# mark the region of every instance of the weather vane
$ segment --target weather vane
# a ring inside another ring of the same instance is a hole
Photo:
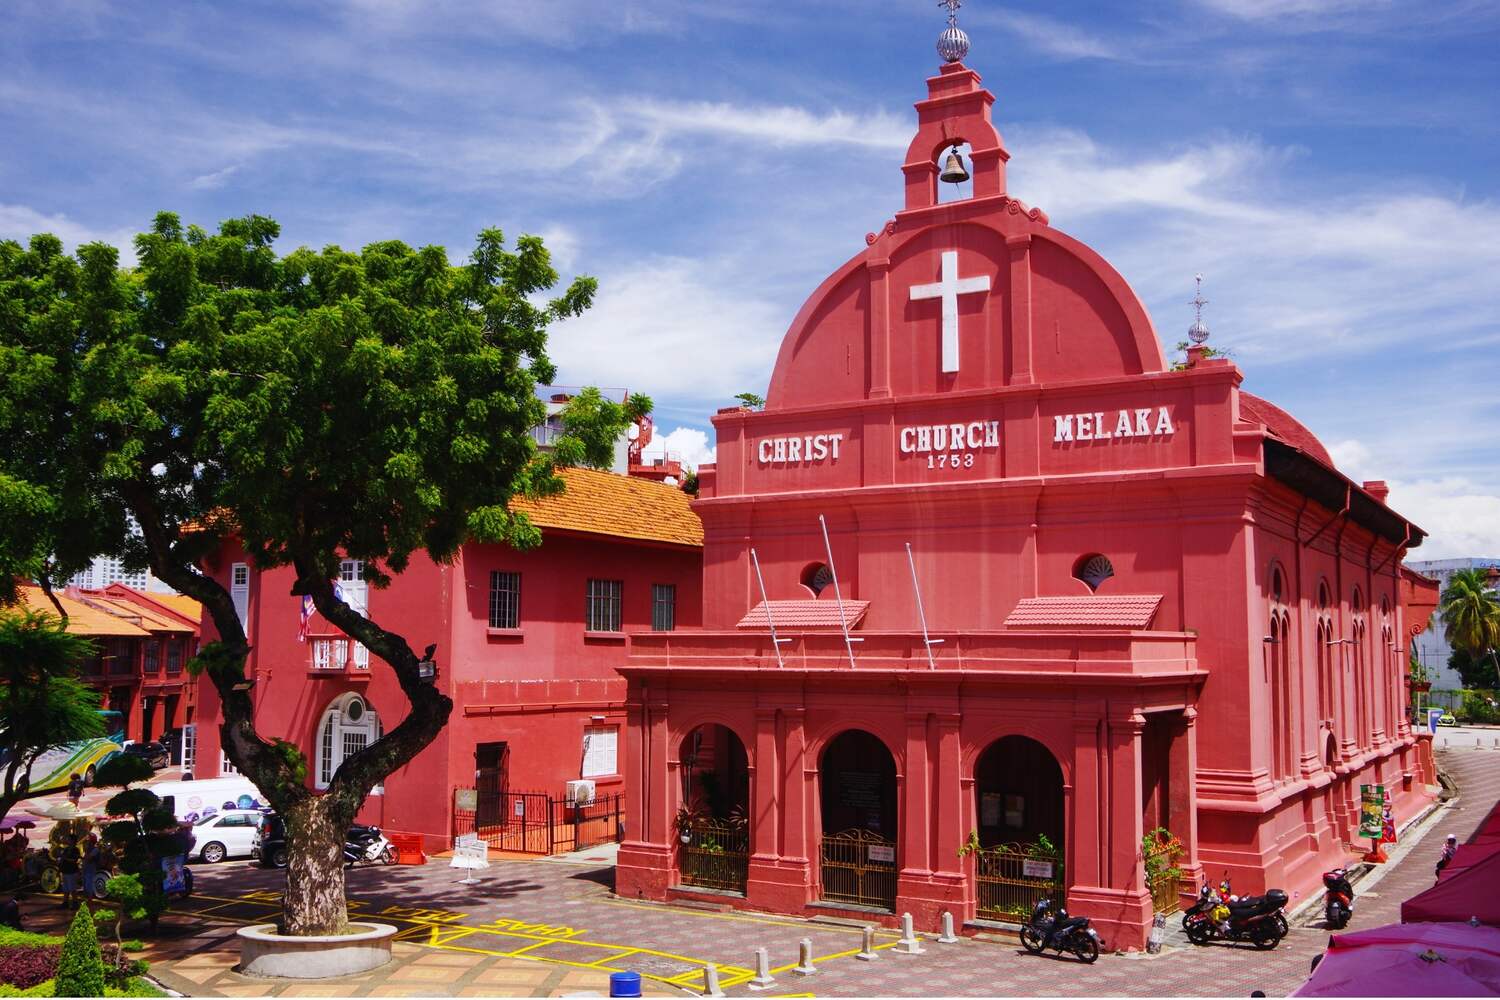
[[[1196,288],[1194,300],[1190,303],[1195,306],[1195,319],[1188,332],[1190,340],[1196,345],[1200,345],[1206,341],[1210,334],[1209,328],[1202,321],[1202,309],[1209,301],[1202,298],[1201,291],[1202,274],[1198,273],[1195,277]]]
[[[962,6],[962,0],[939,0],[938,6],[948,10],[948,25],[938,38],[937,51],[946,63],[956,63],[961,61],[969,51],[969,39],[965,32],[956,25],[957,10]]]

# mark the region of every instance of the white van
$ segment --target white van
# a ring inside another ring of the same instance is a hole
[[[266,798],[249,779],[238,775],[186,781],[165,781],[150,785],[149,789],[158,796],[179,820],[190,821],[228,809],[254,809],[269,805]]]

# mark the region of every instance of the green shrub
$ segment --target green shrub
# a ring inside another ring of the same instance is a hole
[[[1489,724],[1500,722],[1500,710],[1491,705],[1489,692],[1465,691],[1456,716],[1463,721],[1472,723]]]
[[[83,904],[77,911],[62,946],[54,992],[55,997],[99,997],[105,993],[105,970],[93,919],[87,906]]]

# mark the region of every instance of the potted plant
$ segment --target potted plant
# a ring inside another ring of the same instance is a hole
[[[1412,691],[1417,692],[1427,692],[1432,688],[1424,665],[1413,656],[1409,666],[1409,684]]]

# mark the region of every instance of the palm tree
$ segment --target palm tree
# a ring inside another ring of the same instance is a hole
[[[1476,660],[1487,651],[1500,647],[1500,599],[1489,586],[1487,571],[1480,569],[1463,569],[1453,574],[1441,597],[1440,612],[1447,640],[1453,648],[1463,650]]]

